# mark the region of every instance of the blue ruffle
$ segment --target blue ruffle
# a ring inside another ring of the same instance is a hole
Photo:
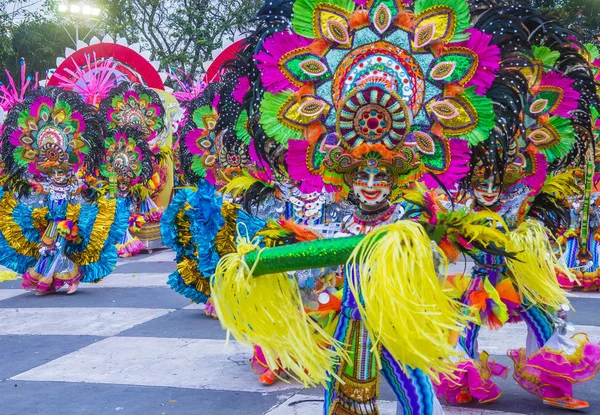
[[[37,261],[36,258],[23,255],[20,254],[9,245],[4,235],[0,233],[0,264],[18,273],[24,273],[30,268],[34,266]],[[13,220],[19,225],[23,234],[28,240],[39,242],[40,239],[38,231],[33,227],[31,215],[33,209],[22,204],[18,204],[15,208],[12,213]],[[4,197],[4,190],[0,186],[0,198]],[[0,209],[6,209],[6,205],[0,205]]]
[[[178,271],[174,271],[169,277],[167,284],[176,292],[181,294],[192,301],[196,303],[206,303],[209,297],[203,293],[190,286],[187,286],[181,277]]]
[[[118,259],[117,250],[115,244],[122,240],[127,230],[129,221],[129,200],[122,198],[116,199],[116,208],[108,237],[105,241],[98,261],[81,267],[83,274],[81,281],[91,283],[97,282],[113,272],[116,267]]]
[[[249,239],[252,239],[257,232],[265,228],[266,224],[266,221],[250,215],[241,208],[238,212],[236,223],[237,225],[237,230],[236,235],[239,235],[239,232],[245,233],[247,231]]]
[[[189,189],[181,189],[176,192],[168,206],[163,213],[160,225],[161,233],[163,244],[167,247],[177,250],[181,248],[180,244],[177,243],[178,231],[176,224],[176,217],[180,210],[184,208],[185,204],[193,193],[193,191]]]
[[[210,278],[215,271],[217,265],[220,258],[215,248],[214,240],[220,228],[223,227],[225,222],[221,212],[222,202],[222,197],[217,194],[214,187],[204,179],[200,181],[197,191],[187,200],[191,207],[186,213],[191,222],[192,241],[197,245],[198,255],[198,269],[206,278]]]

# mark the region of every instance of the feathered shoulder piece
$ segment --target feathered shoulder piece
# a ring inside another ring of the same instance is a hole
[[[102,152],[103,130],[96,116],[94,108],[84,103],[79,94],[52,87],[38,89],[10,110],[5,121],[2,136],[2,152],[6,165],[8,175],[16,179],[30,178],[34,179],[49,175],[57,170],[63,173],[74,173],[80,170],[95,171],[99,164]]]
[[[497,214],[488,210],[475,212],[467,208],[452,210],[445,209],[439,200],[437,191],[426,191],[421,188],[406,192],[403,196],[405,200],[417,206],[420,210],[420,214],[417,220],[424,226],[430,236],[444,252],[450,262],[454,262],[458,257],[460,253],[472,254],[478,251],[504,256],[512,256],[504,250],[509,241],[507,237],[508,227],[502,218]]]
[[[268,221],[265,228],[255,234],[262,237],[264,242],[267,247],[271,247],[283,245],[287,245],[299,242],[306,242],[318,239],[322,239],[322,235],[313,230],[308,227],[295,223],[292,219],[280,219],[276,221],[272,220]]]

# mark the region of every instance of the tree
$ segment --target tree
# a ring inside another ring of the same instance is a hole
[[[201,64],[212,58],[212,51],[221,47],[224,41],[231,40],[237,34],[242,33],[250,29],[249,23],[264,0],[125,0],[108,0],[104,3],[107,12],[105,29],[112,34],[125,37],[129,42],[138,42],[151,51],[154,59],[159,60],[164,68],[177,67],[191,74],[196,74],[202,70]]]

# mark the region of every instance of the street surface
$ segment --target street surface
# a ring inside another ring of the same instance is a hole
[[[76,294],[67,297],[64,292],[41,297],[20,290],[20,281],[0,282],[0,415],[73,415],[77,414],[186,415],[208,414],[213,415],[319,415],[323,391],[319,388],[304,390],[300,384],[279,382],[269,387],[261,385],[249,365],[251,350],[231,340],[227,346],[219,322],[205,316],[200,308],[166,286],[167,275],[175,269],[174,254],[169,251],[159,251],[149,255],[141,255],[120,261],[115,273],[96,285],[82,284]],[[510,377],[498,382],[505,392],[498,402],[488,405],[446,409],[447,415],[466,415],[565,414],[569,412],[544,406],[538,398],[523,392]],[[506,349],[525,346],[526,327],[516,324],[493,333],[483,329],[480,345],[502,363],[507,364]],[[577,311],[569,316],[577,330],[586,331],[595,342],[600,341],[600,294],[582,294],[572,302]],[[576,387],[576,397],[590,401],[591,408],[581,413],[600,414],[600,379]],[[393,395],[382,380],[381,405],[382,414],[394,415]],[[458,264],[452,271],[463,271],[464,265]]]

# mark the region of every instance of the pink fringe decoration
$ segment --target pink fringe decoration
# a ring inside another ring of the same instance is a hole
[[[117,249],[117,253],[119,256],[128,255],[133,256],[139,254],[145,247],[143,243],[136,237],[132,238],[134,239],[129,240],[124,244],[120,244],[116,245]]]
[[[311,40],[290,32],[279,32],[274,34],[263,42],[263,49],[253,57],[258,61],[258,68],[262,71],[261,79],[268,92],[276,93],[286,89],[298,90],[281,72],[279,68],[279,61],[285,54],[295,49],[307,46],[311,44]]]
[[[509,368],[492,361],[487,362],[487,366],[484,370],[489,373],[482,373],[481,364],[476,364],[471,360],[459,362],[454,372],[454,379],[447,375],[440,375],[440,384],[434,384],[435,393],[440,401],[453,405],[468,403],[474,399],[480,403],[488,403],[497,400],[502,394],[501,389],[490,379],[490,375],[499,377],[506,378]]]
[[[273,183],[275,179],[272,171],[269,165],[261,158],[259,156],[255,149],[255,145],[252,137],[250,144],[248,147],[249,152],[249,156],[251,160],[256,167],[248,172],[253,177],[266,183],[271,184]]]
[[[470,149],[466,140],[456,139],[453,138],[449,140],[450,154],[450,164],[445,173],[435,175],[437,178],[448,190],[452,190],[459,181],[466,176],[470,169],[469,165],[470,159]],[[432,173],[426,173],[421,180],[429,188],[439,188],[439,183],[433,177]]]
[[[171,93],[180,103],[188,102],[200,96],[208,84],[199,79],[195,80],[189,75],[180,69],[176,69],[175,72],[171,72],[167,73],[168,77],[176,82],[179,87],[178,91]]]
[[[561,399],[573,396],[572,385],[592,380],[600,370],[600,345],[590,342],[585,334],[579,333],[573,336],[572,340],[577,346],[577,350],[570,356],[560,350],[556,351],[544,346],[527,357],[525,349],[510,350],[508,353],[515,365],[513,377],[523,389],[543,399]]]
[[[500,50],[497,45],[490,45],[492,36],[473,28],[466,30],[470,35],[469,40],[458,43],[457,46],[463,46],[473,51],[479,58],[478,67],[473,77],[465,86],[467,87],[476,86],[476,92],[480,95],[484,95],[492,84],[499,69],[500,63]]]
[[[60,80],[59,87],[81,94],[84,98],[86,103],[98,106],[102,100],[107,96],[111,89],[118,85],[122,81],[127,80],[126,76],[117,72],[117,62],[111,59],[98,62],[94,53],[94,61],[92,64],[90,55],[86,53],[86,66],[80,68],[73,60],[74,70],[64,69],[70,76],[70,78],[59,74],[53,74]]]
[[[563,76],[563,75],[555,71],[543,73],[540,84],[540,87],[549,86],[562,89],[564,94],[559,106],[553,113],[553,115],[567,118],[571,118],[571,111],[577,109],[578,105],[578,100],[581,94],[572,88],[574,80]]]
[[[244,98],[246,94],[250,88],[250,83],[248,77],[242,77],[238,79],[238,82],[234,91],[233,92],[233,97],[235,101],[241,104],[244,102]]]
[[[322,176],[311,173],[307,166],[306,161],[308,146],[308,142],[301,140],[288,140],[288,149],[285,156],[288,167],[288,171],[290,178],[299,184],[298,188],[303,193],[321,192],[325,189],[331,191],[331,187],[325,185],[322,179]]]
[[[13,78],[9,72],[5,69],[9,85],[0,84],[0,107],[5,111],[9,111],[14,106],[24,100],[26,94],[33,90],[37,89],[39,87],[38,80],[38,74],[36,73],[34,78],[26,75],[26,65],[24,61],[22,61],[20,71],[20,84],[18,89]]]

